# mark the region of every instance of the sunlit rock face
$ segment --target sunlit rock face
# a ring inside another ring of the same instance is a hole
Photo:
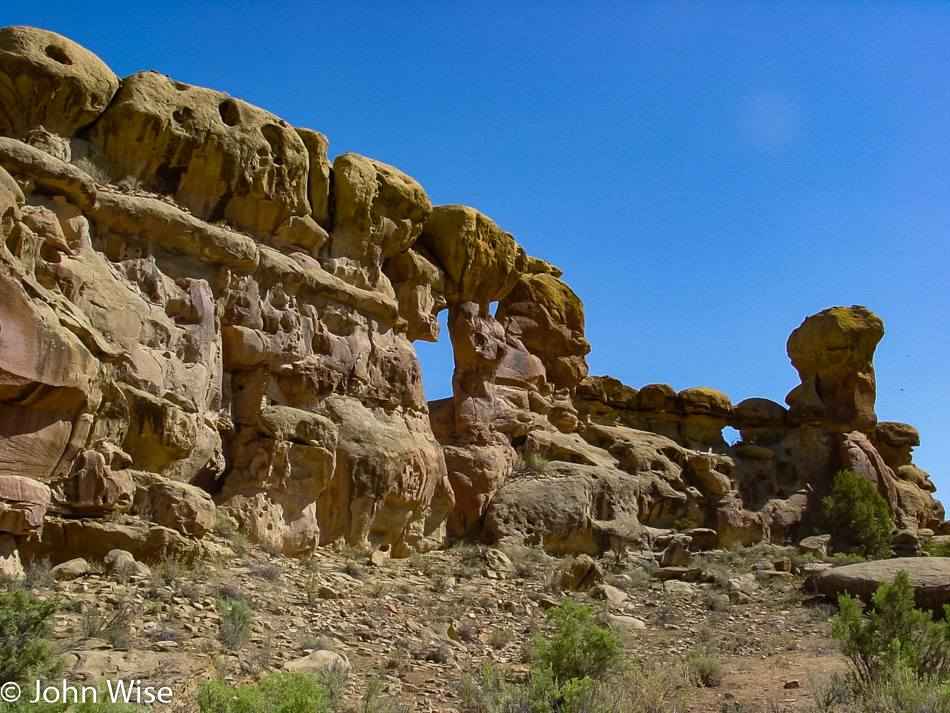
[[[598,553],[648,545],[653,530],[691,519],[716,545],[789,540],[806,533],[837,469],[847,467],[876,484],[902,529],[937,528],[944,515],[928,476],[912,463],[918,435],[910,425],[875,421],[872,356],[884,326],[865,308],[833,308],[805,320],[789,339],[788,354],[803,379],[784,406],[761,398],[735,404],[719,390],[652,383],[636,390],[610,377],[588,376],[583,304],[556,267],[526,254],[515,238],[473,207],[433,206],[421,184],[392,166],[349,152],[329,161],[327,137],[223,94],[147,71],[119,80],[99,58],[63,37],[35,28],[2,28],[0,37],[0,109],[0,536],[11,568],[24,556],[101,558],[112,548],[130,550],[137,558],[196,557],[209,548],[204,536],[226,523],[286,554],[306,554],[321,546],[375,546],[403,556],[465,538],[512,545],[538,543],[552,552]],[[451,339],[455,366],[452,398],[427,404],[413,340]],[[727,425],[740,430],[742,441],[728,446],[721,435]],[[440,334],[438,314],[448,310],[448,336]]]

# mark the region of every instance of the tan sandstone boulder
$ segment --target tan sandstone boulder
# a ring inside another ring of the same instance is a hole
[[[566,283],[548,273],[523,276],[500,303],[496,317],[505,326],[506,334],[516,338],[543,363],[547,378],[555,387],[572,389],[587,376],[588,368],[584,357],[590,350],[590,345],[584,336],[585,325],[583,304],[580,299]]]
[[[73,136],[91,123],[105,110],[119,86],[119,79],[96,55],[72,41],[55,33],[33,27],[12,26],[0,28],[0,86],[5,87],[0,93],[0,135],[23,139],[30,130],[42,125],[46,130],[65,137]]]
[[[201,537],[213,530],[216,518],[216,508],[209,494],[197,487],[183,483],[171,482],[156,483],[148,488],[148,498],[150,506],[150,519],[156,523],[176,530],[182,534]]]
[[[918,607],[938,610],[945,604],[950,604],[950,558],[936,557],[910,557],[866,562],[823,570],[813,581],[818,591],[830,597],[835,597],[846,592],[867,601],[882,582],[891,582],[899,571],[905,571],[914,590],[915,601]]]
[[[877,420],[874,410],[876,385],[872,359],[876,346],[885,333],[882,321],[865,306],[830,308],[807,318],[790,336],[787,343],[787,353],[803,382],[785,397],[790,407],[790,418],[797,423],[815,421],[867,430],[873,428]]]
[[[333,163],[333,229],[322,253],[326,268],[343,279],[360,287],[374,288],[379,285],[383,263],[391,257],[408,249],[421,234],[424,222],[432,209],[431,202],[422,187],[413,179],[392,166],[352,153],[343,153]]]
[[[219,92],[182,83],[155,72],[140,72],[124,79],[112,103],[84,137],[104,152],[121,177],[134,176],[150,191],[172,196],[198,218],[212,222],[224,220],[247,231],[273,232],[291,216],[310,214],[307,196],[310,158],[303,140],[285,121],[259,108]]]
[[[430,252],[447,276],[447,298],[451,301],[463,302],[470,301],[486,305],[491,301],[503,299],[511,290],[526,268],[527,257],[523,248],[517,244],[511,234],[501,230],[493,221],[473,208],[457,205],[435,207],[426,222],[418,242]]]

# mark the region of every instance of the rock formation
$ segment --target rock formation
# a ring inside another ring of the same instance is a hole
[[[692,538],[722,545],[803,537],[836,470],[846,466],[877,484],[903,529],[937,528],[944,516],[927,475],[911,462],[918,435],[911,426],[875,421],[872,355],[884,327],[866,308],[834,308],[809,318],[789,338],[788,354],[803,379],[784,406],[761,398],[734,404],[720,391],[652,384],[636,390],[610,377],[588,376],[583,304],[554,266],[525,254],[513,237],[472,207],[432,205],[422,186],[396,168],[352,153],[329,160],[327,138],[226,95],[147,71],[119,80],[96,56],[63,37],[30,27],[0,28],[0,233],[0,563],[15,571],[20,556],[101,557],[116,548],[143,559],[201,554],[204,535],[226,518],[253,538],[292,555],[339,543],[385,547],[397,557],[466,537],[505,543],[540,543],[550,551],[588,553],[637,546],[683,517],[716,532]],[[452,398],[427,404],[413,341],[439,339],[438,313],[446,308],[455,361]],[[743,440],[729,447],[721,436],[726,425],[739,429]]]

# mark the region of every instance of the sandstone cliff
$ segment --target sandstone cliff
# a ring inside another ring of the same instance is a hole
[[[588,377],[583,305],[556,268],[527,254],[512,236],[472,207],[433,206],[421,185],[395,168],[352,153],[329,159],[327,138],[227,95],[145,71],[120,80],[98,57],[67,39],[33,27],[0,28],[0,544],[5,568],[15,569],[23,556],[101,556],[117,546],[141,557],[194,556],[204,548],[201,538],[222,518],[289,555],[343,542],[383,547],[400,556],[463,538],[542,544],[551,551],[595,553],[639,545],[657,528],[684,517],[712,530],[715,544],[802,536],[836,469],[847,466],[876,483],[903,529],[938,528],[944,515],[928,477],[909,456],[919,437],[910,425],[875,422],[872,355],[884,331],[880,320],[865,308],[834,308],[809,318],[789,338],[788,354],[803,380],[783,405],[757,398],[735,405],[719,391],[652,384],[636,390],[608,377]],[[427,404],[413,341],[439,339],[437,314],[446,308],[455,361],[452,398]],[[742,442],[729,447],[721,436],[727,424],[741,431]]]

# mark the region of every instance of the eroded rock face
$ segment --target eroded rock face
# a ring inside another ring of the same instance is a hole
[[[910,425],[875,421],[872,355],[884,328],[866,308],[834,308],[809,318],[789,339],[788,351],[804,382],[789,395],[790,409],[762,398],[734,404],[720,391],[655,383],[635,389],[611,377],[588,377],[583,305],[556,267],[526,254],[512,236],[472,207],[433,206],[419,183],[392,166],[348,152],[329,162],[327,138],[222,94],[147,71],[119,81],[97,58],[62,37],[30,28],[0,29],[0,93],[0,561],[3,571],[19,572],[20,555],[99,559],[118,548],[141,560],[199,556],[208,548],[200,540],[222,519],[289,555],[343,543],[375,546],[399,557],[464,538],[593,555],[649,545],[648,528],[669,528],[684,517],[705,528],[704,546],[793,539],[806,532],[837,469],[847,466],[877,484],[902,530],[937,529],[944,515],[929,478],[911,459],[920,438]],[[455,364],[452,398],[427,404],[413,341],[440,339],[438,313],[446,308]],[[726,425],[739,429],[743,441],[729,447],[721,435]]]
[[[291,126],[272,114],[220,92],[184,84],[154,72],[142,72],[123,79],[118,93],[84,138],[101,150],[114,168],[117,178],[134,177],[148,190],[171,196],[198,218],[212,222],[223,220],[244,230],[272,232],[291,217],[310,214],[307,196],[310,158],[303,140]]]

